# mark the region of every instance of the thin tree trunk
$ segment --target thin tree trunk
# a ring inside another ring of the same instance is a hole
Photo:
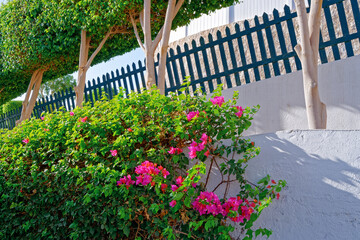
[[[34,71],[29,85],[28,88],[25,99],[23,103],[22,111],[20,119],[16,121],[16,125],[18,125],[23,121],[30,118],[38,96],[43,76],[43,73],[46,71],[43,69],[39,69],[35,71]],[[30,99],[30,95],[31,93],[31,98]],[[31,90],[32,91],[32,95],[31,92]]]
[[[154,51],[153,51],[149,50],[151,51],[146,51],[146,71],[145,75],[146,81],[146,88],[150,90],[153,85],[156,85],[155,72],[155,66],[154,55]]]
[[[174,17],[173,16],[174,13],[176,0],[169,0],[165,19],[165,23],[164,25],[162,38],[160,44],[160,56],[159,63],[158,78],[160,93],[164,95],[165,95],[165,79],[166,67],[167,53],[169,45],[168,46],[172,22]]]
[[[84,98],[84,91],[85,87],[86,75],[85,67],[88,60],[88,54],[89,50],[90,38],[87,38],[86,34],[87,35],[85,30],[81,30],[81,41],[79,59],[79,69],[78,73],[77,86],[73,87],[76,95],[76,107],[82,107],[82,103]]]
[[[309,17],[307,16],[305,3],[304,0],[295,0],[296,8],[298,14],[300,35],[301,39],[301,45],[299,44],[294,48],[301,61],[303,70],[303,77],[304,93],[309,129],[326,129],[327,114],[326,111],[326,105],[321,102],[318,87],[318,59],[319,41],[320,27],[322,0],[313,0],[311,4],[311,8]]]

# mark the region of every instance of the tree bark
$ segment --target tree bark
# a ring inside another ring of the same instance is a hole
[[[298,16],[301,42],[301,46],[299,43],[294,49],[299,57],[302,64],[304,92],[308,123],[309,129],[326,129],[327,115],[326,110],[326,106],[322,101],[321,103],[318,87],[318,57],[319,43],[320,27],[322,0],[312,0],[310,13],[308,17],[304,0],[295,0],[296,8]]]
[[[91,39],[87,37],[86,30],[81,30],[81,41],[79,59],[79,68],[78,73],[77,86],[73,87],[76,95],[76,107],[82,107],[82,103],[84,98],[84,93],[86,78],[86,72],[85,67],[88,60],[88,54],[90,45],[90,41]]]
[[[158,81],[160,92],[161,94],[165,95],[165,79],[166,67],[167,53],[169,45],[168,45],[170,34],[173,19],[173,15],[174,13],[176,0],[169,0],[168,5],[168,7],[166,13],[165,21],[163,29],[162,38],[160,44],[160,57],[159,62],[158,77]]]
[[[30,81],[26,95],[22,105],[23,105],[20,120],[16,121],[16,125],[18,125],[23,121],[30,118],[38,96],[43,76],[43,73],[46,71],[43,69],[37,69],[39,70],[35,70]],[[31,90],[32,91],[32,95],[31,92]],[[31,93],[31,97],[30,96]]]

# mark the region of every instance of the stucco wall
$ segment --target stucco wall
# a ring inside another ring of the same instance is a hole
[[[295,129],[308,129],[303,91],[302,72],[297,72],[272,78],[242,86],[224,90],[223,93],[226,99],[232,97],[234,91],[239,91],[240,94],[238,103],[243,106],[249,106],[260,105],[260,111],[255,115],[252,127],[247,131],[245,135],[249,135]],[[342,129],[360,129],[360,55],[346,59],[326,64],[319,66],[319,86],[320,96],[322,100],[327,106],[327,112],[328,118],[327,125],[327,129],[339,130]]]
[[[273,230],[272,240],[302,240],[306,239],[327,240],[353,240],[360,239],[360,131],[286,131],[275,133],[251,136],[252,141],[262,148],[259,156],[249,162],[246,174],[248,180],[256,182],[268,173],[275,179],[285,179],[289,185],[282,191],[280,200],[274,200],[270,207],[265,209],[255,225],[257,227],[265,227]]]

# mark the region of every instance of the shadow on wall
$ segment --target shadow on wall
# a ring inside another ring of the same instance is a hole
[[[306,239],[351,240],[359,239],[360,219],[360,131],[292,131],[270,134],[258,135],[250,138],[262,149],[260,155],[250,161],[246,174],[249,181],[256,182],[268,173],[274,179],[285,179],[289,185],[282,191],[280,200],[274,200],[270,207],[264,210],[254,227],[263,227],[274,230],[270,239],[279,240],[285,239],[298,240]]]

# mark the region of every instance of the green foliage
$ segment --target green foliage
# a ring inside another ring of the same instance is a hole
[[[2,108],[2,112],[0,113],[6,113],[12,111],[12,110],[20,108],[22,105],[22,101],[11,101],[1,106]]]
[[[224,162],[221,166],[221,174],[236,177],[242,190],[236,196],[251,203],[262,203],[254,206],[252,216],[240,223],[247,231],[248,237],[261,234],[266,235],[270,233],[267,229],[251,230],[252,224],[275,195],[285,184],[284,180],[272,185],[269,177],[263,178],[255,188],[242,177],[248,161],[260,151],[248,140],[241,138],[241,133],[250,127],[252,116],[258,108],[245,108],[241,117],[236,115],[236,100],[227,101],[220,107],[207,100],[205,96],[201,97],[191,97],[185,94],[166,97],[153,90],[140,94],[132,93],[128,99],[121,98],[122,93],[110,101],[104,99],[96,103],[94,107],[76,108],[73,113],[60,110],[44,115],[44,120],[37,119],[27,120],[12,130],[3,131],[0,140],[0,216],[1,222],[0,235],[2,239],[190,239],[195,236],[204,239],[230,239],[229,234],[234,228],[226,223],[226,218],[220,214],[214,216],[207,214],[201,215],[191,206],[195,199],[206,187],[204,182],[196,187],[191,186],[200,180],[200,176],[206,173],[205,165],[201,163],[223,156]],[[126,185],[117,186],[117,181],[122,177],[135,174],[135,167],[147,160],[165,168],[171,173],[166,179],[154,180],[154,186]],[[189,162],[188,153],[172,154],[168,153],[171,147],[182,149],[187,147],[194,141],[198,142],[204,132],[209,137],[204,149],[198,152],[199,164],[185,172]],[[176,192],[171,191],[170,187],[180,174],[185,180]],[[199,115],[189,121],[186,115],[192,111],[199,111]],[[222,140],[233,140],[231,145],[223,145]],[[167,184],[168,188],[162,192],[160,184]],[[231,151],[237,153],[234,157],[227,157]],[[176,200],[176,205],[172,208],[169,203]],[[209,157],[205,156],[206,150],[210,152]],[[115,155],[109,150],[117,150]]]
[[[87,31],[87,36],[91,38],[91,45],[90,54],[93,52],[111,26],[120,26],[128,30],[128,34],[117,34],[108,39],[103,48],[96,57],[92,64],[96,64],[130,51],[138,46],[129,18],[128,13],[138,14],[143,6],[143,0],[133,0],[129,1],[115,0],[96,1],[92,0],[52,0],[48,1],[38,0],[11,0],[0,9],[0,31],[1,37],[0,50],[1,54],[0,61],[0,105],[18,96],[26,91],[32,74],[36,69],[43,68],[49,69],[44,73],[44,82],[75,72],[78,65],[80,42],[80,31],[83,29]],[[186,25],[190,20],[198,17],[203,13],[207,13],[223,7],[229,6],[239,0],[203,0],[201,5],[197,1],[185,0],[184,4],[173,23],[173,28]],[[152,31],[155,36],[163,24],[168,0],[152,1]]]
[[[76,86],[76,81],[73,77],[72,75],[67,75],[62,77],[61,77],[54,80],[43,83],[40,87],[39,95],[38,98],[42,98],[49,95],[60,92],[60,91],[64,91],[75,86]]]

